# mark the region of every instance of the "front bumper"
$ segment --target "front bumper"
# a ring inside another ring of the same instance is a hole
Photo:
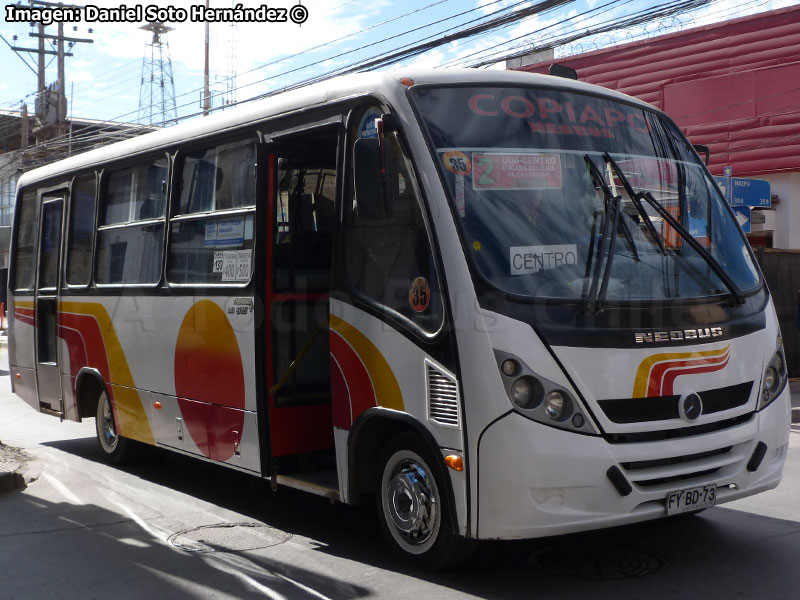
[[[789,441],[790,404],[788,389],[766,409],[756,414],[747,422],[721,431],[672,440],[640,443],[610,444],[601,437],[582,435],[547,427],[512,413],[489,426],[482,435],[478,451],[478,539],[520,539],[549,536],[632,523],[666,516],[665,498],[672,491],[704,485],[717,485],[717,505],[776,487],[780,481]],[[605,474],[615,465],[631,483],[632,491],[626,496],[621,495]],[[759,441],[766,444],[767,451],[758,468],[752,472],[746,468]]]

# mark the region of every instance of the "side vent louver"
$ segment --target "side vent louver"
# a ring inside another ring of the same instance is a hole
[[[429,362],[425,360],[426,368],[428,399],[428,419],[444,426],[460,427],[458,384],[453,376],[439,369]]]

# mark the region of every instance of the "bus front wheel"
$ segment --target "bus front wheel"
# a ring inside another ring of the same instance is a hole
[[[392,439],[382,452],[377,485],[377,500],[381,526],[392,548],[407,561],[424,568],[437,569],[464,561],[472,554],[477,543],[454,534],[448,505],[444,497],[446,490],[444,467],[438,464],[429,448],[419,436],[409,433],[403,433]]]
[[[116,423],[112,406],[109,398],[107,392],[104,390],[99,393],[96,416],[96,430],[99,447],[104,457],[109,461],[115,464],[119,464],[125,460],[129,454],[129,440],[118,435]]]

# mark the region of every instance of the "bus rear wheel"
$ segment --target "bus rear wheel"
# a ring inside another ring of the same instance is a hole
[[[118,435],[116,423],[112,406],[107,393],[104,389],[100,394],[98,398],[96,417],[96,430],[98,442],[101,452],[108,461],[114,464],[120,464],[130,456],[129,440]]]
[[[386,538],[394,551],[407,561],[423,568],[438,569],[459,563],[469,558],[476,548],[476,542],[456,536],[445,497],[446,487],[444,468],[435,459],[427,445],[419,436],[409,433],[403,433],[392,439],[382,452],[377,485],[377,500],[380,522]]]

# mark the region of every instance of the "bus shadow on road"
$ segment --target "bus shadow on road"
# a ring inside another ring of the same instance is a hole
[[[360,598],[370,594],[366,588],[272,558],[253,558],[246,553],[235,554],[182,552],[156,539],[138,524],[116,513],[92,504],[55,503],[25,494],[17,494],[0,499],[0,511],[14,516],[13,524],[7,521],[0,525],[0,533],[4,541],[0,556],[0,595],[4,598],[60,598],[68,600],[111,595],[115,598],[167,598],[178,600],[206,597],[265,598],[317,598],[321,597]]]
[[[694,516],[667,519],[597,531],[532,540],[482,543],[476,555],[463,565],[438,573],[408,567],[393,556],[383,541],[372,502],[356,507],[330,503],[322,498],[283,488],[273,494],[263,480],[186,457],[145,447],[137,463],[118,468],[150,482],[185,493],[292,534],[307,537],[317,552],[408,576],[462,593],[487,598],[549,597],[558,598],[704,598],[800,598],[800,582],[796,558],[800,553],[800,523],[717,506]],[[94,438],[47,443],[51,447],[91,460],[99,460]],[[280,567],[260,556],[250,559],[269,571]]]

